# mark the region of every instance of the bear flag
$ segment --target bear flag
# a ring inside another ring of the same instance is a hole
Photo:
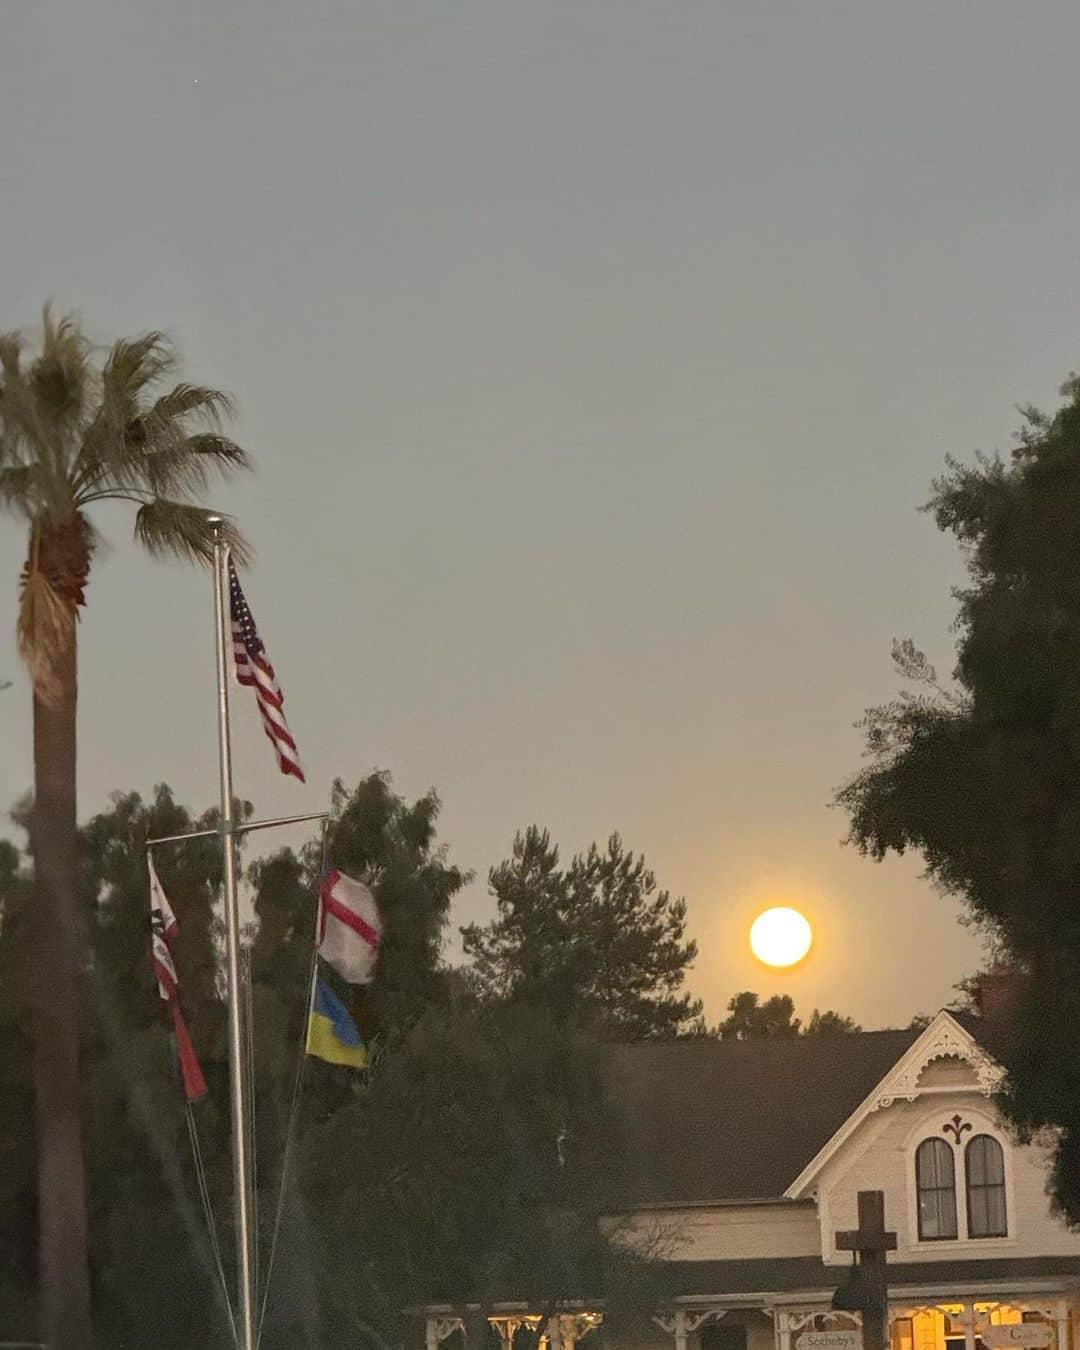
[[[179,928],[176,917],[157,877],[152,859],[148,854],[151,900],[151,947],[153,968],[161,998],[170,1004],[177,1052],[187,1101],[192,1104],[206,1094],[207,1086],[190,1035],[179,1006],[177,975],[172,952],[172,945]]]

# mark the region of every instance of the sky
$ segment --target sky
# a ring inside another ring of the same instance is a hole
[[[566,857],[616,829],[687,905],[700,952],[690,981],[714,1021],[738,989],[792,993],[801,1012],[830,1006],[876,1027],[942,1006],[980,957],[955,900],[933,892],[914,857],[872,864],[841,844],[847,825],[829,799],[862,762],[857,718],[896,689],[889,643],[909,634],[947,672],[961,559],[920,508],[947,456],[1008,449],[1021,401],[1053,406],[1061,380],[1080,360],[1080,166],[1075,143],[1080,10],[1072,3],[728,3],[350,0],[41,0],[5,11],[0,57],[0,328],[34,327],[45,299],[79,312],[96,340],[162,327],[177,341],[187,378],[228,388],[239,406],[233,432],[257,460],[258,473],[216,493],[259,551],[245,588],[283,685],[310,783],[278,777],[252,705],[236,705],[236,786],[265,815],[323,809],[331,781],[385,768],[406,797],[437,787],[449,856],[478,875],[455,909],[454,926],[493,912],[484,877],[528,823],[547,825]],[[123,510],[107,508],[81,632],[80,814],[101,810],[112,791],[170,782],[181,799],[203,807],[217,794],[210,586],[204,573],[140,557]],[[0,803],[13,802],[30,784],[29,692],[13,636],[22,529],[0,521],[0,678]],[[800,904],[816,924],[815,950],[794,976],[764,971],[747,951],[749,920],[770,902]]]

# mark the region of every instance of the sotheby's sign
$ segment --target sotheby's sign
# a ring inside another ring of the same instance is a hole
[[[797,1336],[794,1343],[795,1350],[862,1350],[862,1332],[857,1329],[833,1329],[829,1330],[806,1330]]]

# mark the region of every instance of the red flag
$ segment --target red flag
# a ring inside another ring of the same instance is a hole
[[[187,1027],[180,1010],[177,999],[170,999],[177,1050],[187,1101],[191,1104],[207,1094],[207,1086]]]

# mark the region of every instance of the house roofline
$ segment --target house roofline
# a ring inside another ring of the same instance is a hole
[[[1000,1078],[1001,1068],[948,1009],[942,1009],[879,1081],[863,1101],[802,1170],[783,1193],[790,1199],[806,1198],[809,1188],[832,1157],[870,1114],[893,1103],[896,1099],[913,1100],[922,1093],[917,1081],[923,1070],[936,1059],[954,1056],[963,1058],[975,1069],[979,1084],[977,1090],[989,1097]]]
[[[727,1198],[711,1200],[679,1200],[644,1202],[631,1205],[612,1207],[601,1212],[602,1218],[613,1218],[627,1214],[696,1209],[708,1210],[714,1209],[761,1208],[773,1207],[789,1209],[794,1208],[814,1208],[816,1203],[812,1196],[779,1195],[770,1197]]]
[[[977,1281],[899,1285],[890,1284],[888,1288],[889,1304],[894,1305],[925,1299],[945,1300],[986,1295],[990,1290],[1013,1295],[1052,1293],[1080,1286],[1080,1275],[1063,1274],[1058,1276],[1007,1280],[994,1278]],[[720,1294],[679,1294],[671,1301],[677,1306],[757,1307],[763,1310],[798,1304],[830,1303],[833,1293],[831,1289],[819,1285],[799,1289],[750,1291]],[[836,1266],[837,1277],[840,1281],[848,1267]]]

